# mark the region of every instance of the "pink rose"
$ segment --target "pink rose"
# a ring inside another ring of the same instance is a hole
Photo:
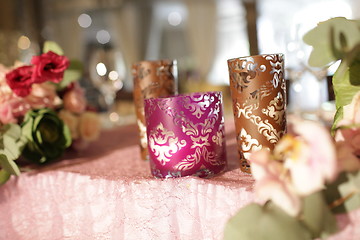
[[[275,204],[281,208],[291,216],[297,216],[301,209],[301,202],[300,198],[297,194],[292,186],[289,174],[283,174],[287,172],[286,171],[283,165],[278,161],[273,160],[273,156],[271,154],[267,149],[263,149],[258,151],[251,154],[251,164],[252,174],[256,181],[255,188],[255,192],[258,197],[265,201],[272,200]]]
[[[33,67],[31,66],[23,66],[17,68],[6,74],[6,81],[8,85],[13,91],[17,96],[23,97],[27,96],[31,91],[31,87],[34,82],[33,77],[32,79]]]
[[[267,150],[262,150],[252,153],[250,157],[252,173],[256,181],[255,188],[256,193],[265,200],[271,200],[290,215],[295,216],[301,211],[301,198],[323,189],[326,182],[334,181],[338,173],[337,168],[337,161],[335,147],[329,132],[326,128],[317,123],[293,118],[289,118],[290,126],[289,133],[282,137],[275,147],[272,153]]]
[[[47,108],[51,108],[53,109],[56,107],[61,105],[62,101],[58,95],[57,96],[56,87],[54,84],[47,82],[43,82],[45,83],[38,84],[34,84],[33,83],[31,92],[25,99],[28,104],[30,104],[33,109]]]
[[[19,118],[23,117],[27,111],[31,108],[30,104],[26,101],[27,96],[25,98],[17,96],[12,90],[6,82],[5,79],[0,79],[0,106],[2,106],[2,111],[3,117],[1,118],[5,121],[7,121],[10,119],[6,120],[5,116],[7,113],[9,118],[10,116],[10,112],[7,110],[11,111],[11,114],[15,119],[16,123],[17,122]]]
[[[343,127],[336,131],[335,138],[336,142],[339,165],[340,170],[345,171],[350,171],[348,172],[360,170],[360,128],[351,128]],[[341,122],[345,125],[345,120]]]
[[[33,73],[33,77],[34,79],[37,83],[41,83],[47,81],[51,81],[57,83],[59,83],[63,78],[64,72],[69,66],[69,61],[67,57],[59,55],[51,51],[48,52],[43,54],[39,56],[34,56],[31,61],[32,64],[35,65]]]
[[[339,162],[339,166],[340,170],[345,171],[353,171],[360,170],[360,92],[358,92],[353,98],[351,103],[343,108],[344,109],[343,118],[337,125],[338,129],[336,132],[335,137]]]
[[[292,136],[285,138],[278,143],[274,151],[275,154],[283,153],[285,158],[285,165],[291,174],[293,184],[297,192],[301,195],[307,195],[317,191],[323,189],[325,182],[331,182],[336,178],[338,173],[336,151],[335,145],[328,129],[317,123],[312,121],[306,121],[294,118],[289,120],[292,124],[293,131]]]
[[[80,86],[78,83],[74,83],[73,88],[65,93],[63,97],[64,107],[65,109],[70,111],[74,113],[78,113],[79,114],[85,111],[87,103],[86,99],[84,95],[84,91]]]
[[[79,121],[79,130],[81,138],[86,141],[93,141],[97,139],[100,133],[101,127],[100,119],[99,118],[97,114],[92,112],[86,112],[82,114],[81,115]]]
[[[19,120],[17,119],[23,117],[26,113],[27,111],[31,109],[31,107],[25,100],[25,98],[22,98],[12,94],[10,95],[3,95],[4,99],[0,99],[0,108],[1,113],[0,122],[6,123],[9,122],[13,122],[15,123]]]
[[[14,123],[18,122],[17,121],[12,112],[12,108],[10,104],[6,102],[0,105],[0,122],[3,124]]]
[[[31,108],[30,104],[28,104],[25,100],[25,98],[15,97],[11,99],[7,102],[11,105],[12,110],[12,114],[13,114],[15,118],[19,118],[24,116],[28,110],[32,109]]]

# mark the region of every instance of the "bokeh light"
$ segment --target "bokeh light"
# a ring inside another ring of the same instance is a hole
[[[19,49],[24,50],[28,49],[30,47],[31,43],[30,39],[27,37],[23,35],[24,36],[21,36],[18,40],[18,44],[17,44]]]
[[[96,37],[97,41],[101,44],[105,44],[109,42],[111,38],[111,37],[108,31],[104,30],[101,30],[97,32]]]
[[[119,77],[119,75],[117,71],[110,71],[109,74],[109,79],[113,81],[117,80]]]
[[[97,74],[100,76],[105,76],[107,72],[107,69],[104,63],[101,62],[97,64],[96,67]]]
[[[83,28],[87,28],[91,26],[92,22],[92,21],[91,17],[87,14],[84,13],[82,14],[78,17],[78,21],[79,25]]]
[[[182,17],[180,13],[175,11],[171,12],[170,12],[168,16],[168,21],[170,25],[174,26],[178,26],[182,21]]]

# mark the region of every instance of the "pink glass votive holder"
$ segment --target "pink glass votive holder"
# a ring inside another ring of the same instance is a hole
[[[210,177],[223,171],[227,164],[224,123],[222,101],[222,92],[206,92],[204,93],[198,93],[186,94],[163,98],[153,98],[145,100],[145,113],[147,129],[148,149],[152,175],[159,178],[179,177],[193,175],[201,177]]]

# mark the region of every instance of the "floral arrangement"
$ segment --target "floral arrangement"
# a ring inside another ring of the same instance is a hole
[[[13,175],[20,175],[20,170],[16,162],[20,158],[37,163],[47,163],[60,157],[66,149],[72,146],[77,149],[86,147],[87,143],[96,139],[100,131],[100,122],[96,113],[89,111],[84,91],[77,81],[81,76],[81,64],[74,60],[70,61],[63,53],[62,49],[55,42],[45,42],[43,54],[32,57],[30,66],[22,63],[16,63],[10,69],[0,64],[0,184],[4,183]]]
[[[308,121],[289,117],[289,126],[288,133],[278,142],[273,151],[264,149],[251,154],[251,167],[253,176],[255,180],[255,194],[262,200],[262,204],[253,203],[243,208],[233,217],[228,222],[225,229],[225,239],[258,239],[297,240],[325,238],[337,232],[336,214],[345,214],[360,207],[360,38],[360,21],[350,20],[343,18],[333,18],[319,24],[304,36],[303,41],[313,47],[309,60],[309,65],[316,67],[328,66],[335,61],[342,60],[333,78],[337,110],[331,131],[318,122]]]

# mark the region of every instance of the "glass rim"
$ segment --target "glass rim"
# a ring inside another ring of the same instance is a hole
[[[227,62],[231,62],[239,60],[245,60],[251,58],[257,58],[266,56],[270,56],[275,55],[284,57],[283,56],[286,54],[282,53],[270,53],[268,54],[260,54],[254,55],[244,56],[233,58],[228,59]]]
[[[132,66],[134,66],[144,63],[154,64],[166,62],[170,64],[170,63],[175,64],[177,64],[177,60],[175,59],[158,59],[156,60],[144,60],[138,61],[133,63]]]
[[[145,102],[150,101],[154,101],[154,100],[158,101],[162,101],[162,100],[178,98],[180,99],[185,97],[197,95],[211,95],[218,94],[222,95],[222,91],[208,91],[204,92],[199,92],[185,93],[173,95],[157,97],[155,97],[144,99]]]

